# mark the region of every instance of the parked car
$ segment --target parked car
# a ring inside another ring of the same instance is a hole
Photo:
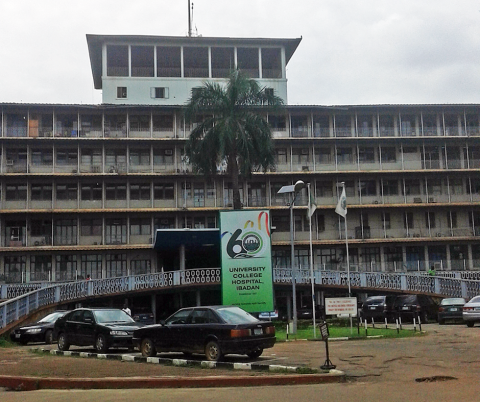
[[[468,327],[473,327],[476,322],[480,322],[480,296],[475,296],[468,302],[463,306],[462,312],[462,316],[464,321]]]
[[[446,320],[463,320],[463,307],[466,302],[464,298],[446,298],[441,301],[438,312],[438,321],[440,325],[444,324]]]
[[[16,329],[11,332],[10,335],[11,340],[25,345],[30,342],[44,342],[47,344],[52,344],[55,340],[53,332],[55,321],[59,318],[65,315],[68,312],[59,310],[48,315],[36,322]]]
[[[401,295],[396,297],[394,303],[394,308],[396,315],[404,320],[413,320],[413,318],[417,319],[419,316],[422,323],[426,323],[430,320],[437,320],[438,307],[430,296],[419,294],[417,295]]]
[[[396,296],[394,295],[378,295],[369,297],[363,302],[360,312],[362,318],[368,321],[374,320],[379,320],[384,321],[386,317],[387,321],[391,321],[395,319],[394,303]]]
[[[135,309],[134,311],[133,317],[134,321],[141,323],[145,325],[151,325],[155,323],[154,320],[154,315],[151,311],[139,309]]]
[[[145,327],[134,331],[133,342],[140,350],[143,356],[154,356],[159,352],[182,352],[186,354],[198,353],[205,354],[207,359],[211,361],[217,361],[227,354],[245,354],[252,358],[256,358],[260,356],[265,348],[273,347],[276,339],[275,334],[275,328],[272,323],[259,320],[239,307],[231,306],[201,306],[203,307],[185,308],[181,309],[159,324]]]
[[[59,350],[65,351],[69,349],[71,345],[82,346],[93,346],[98,353],[105,353],[110,347],[122,347],[133,348],[132,338],[134,330],[142,327],[143,324],[135,322],[129,315],[120,309],[102,308],[81,308],[72,311],[59,319],[55,322],[54,331],[57,341]]]
[[[297,309],[297,319],[305,319],[312,320],[313,318],[313,310],[311,306],[309,307],[304,307]],[[325,311],[324,307],[320,306],[316,306],[315,309],[315,316],[316,320],[323,319],[325,318]]]

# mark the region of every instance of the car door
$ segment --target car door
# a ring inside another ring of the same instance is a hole
[[[66,318],[64,330],[68,341],[71,345],[79,345],[80,339],[78,335],[80,329],[80,325],[82,321],[83,310],[75,310]]]
[[[94,345],[95,339],[95,320],[93,314],[90,310],[84,310],[81,319],[81,321],[78,326],[78,331],[77,336],[79,345],[83,345],[87,346],[90,345]]]
[[[208,310],[203,308],[196,308],[191,313],[187,322],[180,334],[180,339],[182,350],[189,352],[202,352],[204,347],[204,341],[210,327],[209,321]]]
[[[168,351],[168,350],[175,351],[181,350],[182,340],[181,342],[181,337],[184,332],[189,316],[193,309],[181,309],[167,319],[159,332],[156,340],[156,344],[162,349]]]

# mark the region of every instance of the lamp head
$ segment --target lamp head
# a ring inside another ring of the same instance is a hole
[[[295,183],[294,188],[294,192],[296,193],[303,189],[305,187],[305,183],[301,180],[299,180]]]

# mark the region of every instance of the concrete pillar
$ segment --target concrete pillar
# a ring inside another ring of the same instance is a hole
[[[474,267],[473,260],[472,244],[468,244],[468,261],[467,265],[469,270],[473,270]]]
[[[445,270],[450,270],[452,269],[451,264],[451,252],[450,247],[448,244],[446,247],[446,258],[447,264],[446,268],[444,265],[443,268]]]
[[[180,270],[183,271],[185,270],[185,246],[186,245],[182,244],[179,249],[180,253],[179,259],[180,261]]]
[[[157,323],[156,303],[156,295],[154,294],[152,294],[150,298],[151,310],[153,314],[154,319],[154,323]]]

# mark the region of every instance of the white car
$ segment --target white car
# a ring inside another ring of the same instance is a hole
[[[480,296],[475,296],[467,303],[463,306],[462,315],[464,320],[468,327],[473,327],[476,322],[480,322]]]

